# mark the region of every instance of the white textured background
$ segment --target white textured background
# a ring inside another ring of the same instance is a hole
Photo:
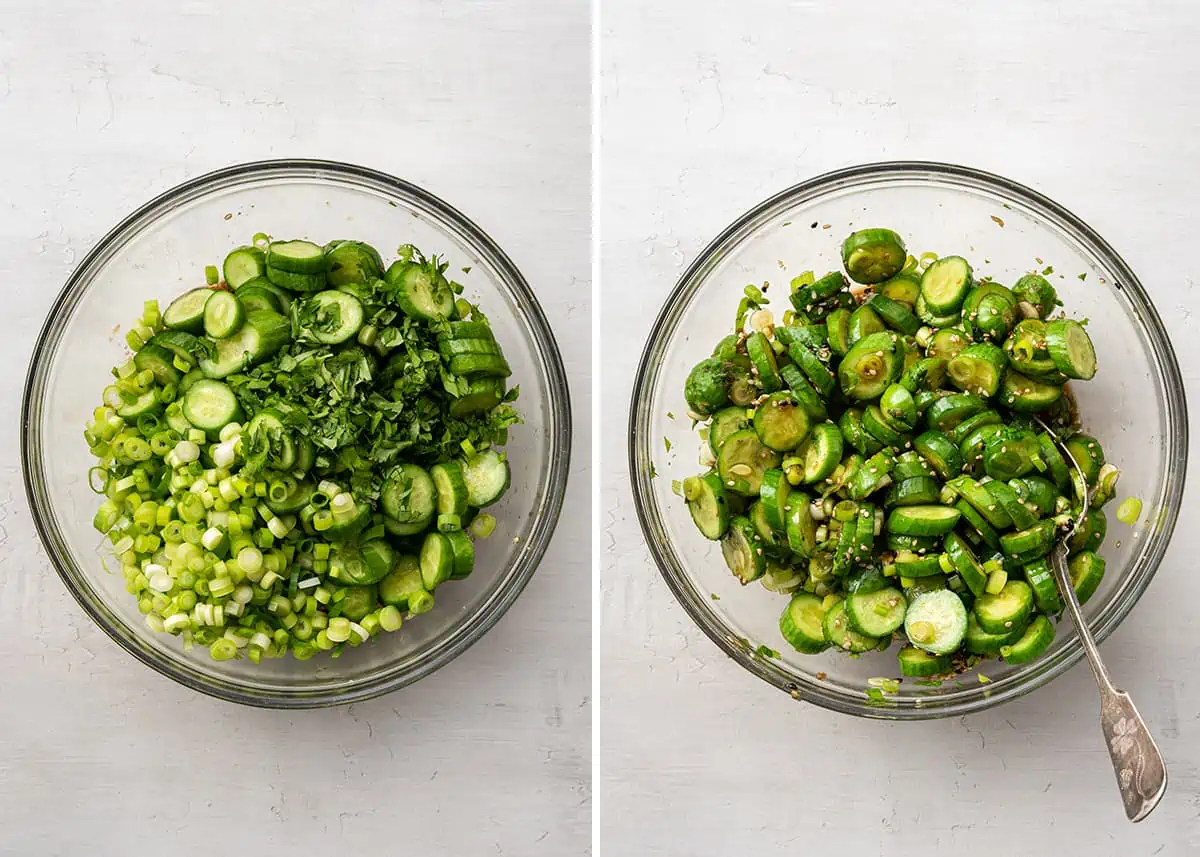
[[[241,853],[575,856],[587,852],[590,834],[589,488],[589,15],[586,2],[207,2],[6,0],[0,19],[0,277],[7,334],[0,338],[0,398],[9,417],[0,429],[0,854],[24,856]],[[322,157],[362,163],[420,183],[467,213],[504,247],[536,290],[562,347],[574,399],[575,447],[568,507],[543,565],[516,606],[483,641],[439,673],[407,689],[348,709],[286,714],[240,708],[186,691],[135,662],[90,624],[49,567],[34,535],[19,477],[17,416],[25,369],[37,328],[66,276],[95,240],[134,207],[182,180],[236,161],[285,156]]]
[[[1180,857],[1200,853],[1200,620],[1196,612],[1196,503],[1184,508],[1171,550],[1151,589],[1103,649],[1118,682],[1133,695],[1166,754],[1172,784],[1162,806],[1137,828],[1125,822],[1101,733],[1092,679],[1084,664],[1040,692],[996,710],[959,720],[891,725],[850,719],[790,701],[727,660],[689,621],[650,562],[632,507],[625,459],[627,403],[637,358],[654,316],[687,262],[733,218],[776,190],[820,172],[858,162],[900,158],[956,161],[1008,175],[1061,201],[1108,237],[1143,279],[1172,334],[1192,393],[1200,371],[1200,344],[1194,332],[1196,199],[1200,198],[1200,6],[1190,2],[1045,2],[800,3],[699,0],[675,5],[605,0],[602,15],[602,521],[602,640],[598,801],[603,852],[624,857],[719,857],[786,854],[909,855]]]

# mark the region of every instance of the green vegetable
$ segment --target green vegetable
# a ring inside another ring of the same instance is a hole
[[[436,586],[470,575],[476,559],[470,533],[486,538],[496,519],[475,512],[501,498],[512,476],[502,448],[512,425],[520,421],[502,377],[510,372],[486,319],[476,307],[454,305],[455,286],[444,279],[445,263],[404,247],[400,264],[419,273],[388,282],[377,253],[358,242],[336,242],[323,249],[308,241],[264,242],[262,246],[236,248],[224,261],[225,288],[189,290],[161,313],[150,301],[128,339],[135,357],[118,367],[84,435],[98,462],[88,480],[104,496],[93,522],[111,541],[127,586],[152,629],[181,636],[185,647],[205,645],[215,660],[277,658],[290,652],[299,660],[357,645],[433,607]],[[442,309],[443,288],[460,320],[449,322]],[[399,552],[420,537],[420,559]]]

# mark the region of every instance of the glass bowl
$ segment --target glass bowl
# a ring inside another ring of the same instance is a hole
[[[666,302],[642,355],[632,399],[629,455],[638,515],[650,549],[671,590],[701,629],[727,654],[759,678],[799,699],[848,714],[885,719],[927,719],[978,711],[1027,693],[1067,671],[1084,653],[1068,621],[1061,628],[1049,652],[1031,664],[1013,667],[991,659],[980,664],[983,680],[973,671],[935,687],[905,679],[896,693],[881,694],[876,679],[898,677],[895,649],[854,659],[833,651],[815,656],[795,653],[780,636],[777,620],[787,600],[756,585],[741,587],[726,568],[718,544],[701,537],[671,483],[700,471],[698,438],[691,426],[682,392],[688,372],[729,330],[744,285],[770,283],[776,313],[781,316],[790,278],[811,267],[819,274],[839,266],[841,239],[856,227],[887,226],[903,235],[912,253],[965,254],[980,273],[1009,284],[1025,271],[1045,269],[1072,316],[1086,317],[1101,358],[1096,379],[1074,385],[1084,424],[1102,442],[1109,460],[1125,469],[1117,495],[1141,497],[1145,512],[1132,529],[1110,517],[1106,578],[1083,610],[1098,640],[1107,637],[1128,613],[1152,579],[1172,534],[1182,496],[1188,444],[1185,395],[1176,359],[1158,315],[1139,280],[1107,242],[1061,205],[1007,179],[962,167],[933,163],[906,162],[863,165],[833,172],[792,187],[759,204],[724,230],[688,269]]]
[[[566,484],[571,438],[568,392],[559,351],[534,294],[512,262],[481,229],[444,201],[402,180],[366,168],[326,161],[278,160],[232,166],[186,182],[144,205],[111,230],[78,266],[52,308],[33,352],[23,403],[22,457],[26,487],[37,529],[54,566],[80,605],[112,638],[141,661],[185,685],[223,699],[266,707],[303,708],[357,702],[411,683],[447,663],[486,633],[513,603],[537,567],[557,522]],[[99,499],[88,487],[87,471],[93,463],[81,433],[114,366],[125,358],[123,327],[140,315],[143,300],[157,298],[161,306],[203,277],[204,264],[219,264],[228,250],[259,233],[310,238],[320,243],[339,238],[362,239],[392,255],[400,244],[413,243],[429,254],[443,254],[470,301],[482,303],[522,389],[518,405],[525,422],[512,428],[507,449],[513,471],[511,488],[492,511],[499,523],[493,537],[478,542],[476,571],[467,579],[439,589],[435,610],[406,622],[401,630],[344,652],[338,660],[319,656],[303,663],[292,659],[213,661],[204,646],[185,653],[178,638],[148,629],[120,574],[102,568],[108,545],[90,524]]]

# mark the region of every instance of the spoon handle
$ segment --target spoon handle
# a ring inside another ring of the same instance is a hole
[[[1166,790],[1167,776],[1164,760],[1144,721],[1127,693],[1114,687],[1102,662],[1094,639],[1084,618],[1068,572],[1065,545],[1060,545],[1053,555],[1054,572],[1061,593],[1074,622],[1097,681],[1101,696],[1101,724],[1128,819],[1133,822],[1141,821],[1156,807]]]

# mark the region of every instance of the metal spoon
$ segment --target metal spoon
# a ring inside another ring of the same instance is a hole
[[[1156,807],[1166,790],[1167,776],[1164,760],[1145,723],[1128,694],[1114,686],[1103,663],[1095,641],[1085,620],[1068,571],[1068,541],[1084,520],[1088,511],[1087,493],[1085,489],[1079,515],[1058,542],[1052,554],[1052,565],[1057,585],[1070,613],[1098,684],[1101,698],[1101,725],[1107,744],[1128,819],[1133,822],[1141,821]],[[1080,467],[1063,442],[1041,419],[1034,417],[1039,425],[1052,439],[1074,471],[1078,484],[1086,486],[1086,480]]]

